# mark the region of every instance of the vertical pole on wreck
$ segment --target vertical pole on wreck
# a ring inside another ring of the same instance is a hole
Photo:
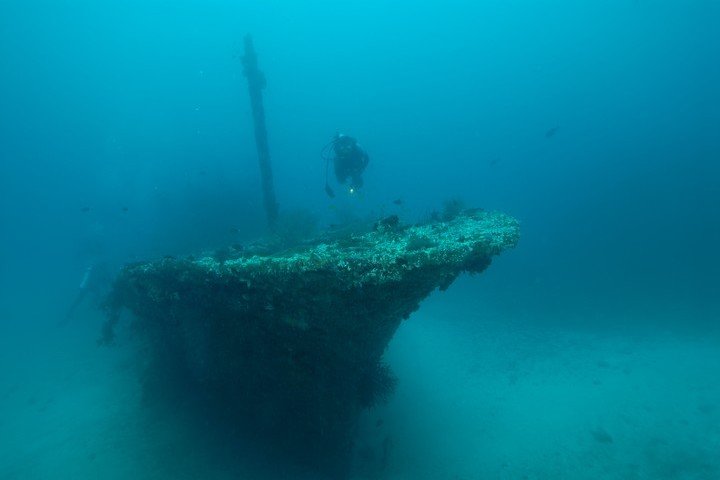
[[[275,196],[268,144],[262,95],[262,91],[266,84],[264,75],[258,68],[257,59],[251,35],[246,35],[244,39],[244,55],[242,59],[244,75],[247,79],[253,117],[256,144],[257,148],[266,216],[270,229],[274,228],[278,214],[278,207]]]

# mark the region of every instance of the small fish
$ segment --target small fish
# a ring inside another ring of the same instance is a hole
[[[382,230],[380,231],[394,230],[398,228],[400,223],[398,215],[391,215],[377,221],[374,226],[374,231]]]
[[[712,414],[716,409],[716,406],[712,404],[702,404],[697,407],[698,411],[703,414],[708,415]]]
[[[611,435],[606,431],[602,428],[599,428],[590,432],[595,441],[599,442],[597,443],[609,444],[613,443],[613,439]]]
[[[129,211],[129,207],[125,206],[123,206],[122,209],[121,209],[123,213],[127,213]]]
[[[376,420],[375,424],[376,428],[377,428],[381,427],[384,423],[383,419],[380,418]]]
[[[547,130],[545,134],[545,138],[550,138],[555,136],[559,128],[559,125],[557,125]]]
[[[83,213],[87,213],[92,209],[88,206],[85,206],[80,209],[80,211]]]
[[[486,210],[485,209],[480,207],[471,207],[473,208],[468,208],[464,210],[464,214],[465,213],[469,215],[477,215],[482,213]]]
[[[392,201],[393,204],[399,206],[403,205],[403,203],[404,203],[402,199],[399,198]]]

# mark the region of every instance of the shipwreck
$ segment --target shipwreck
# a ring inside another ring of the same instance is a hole
[[[128,265],[121,270],[106,301],[107,318],[100,342],[110,343],[123,310],[132,312],[133,339],[142,346],[140,362],[145,366],[144,387],[172,391],[165,382],[177,383],[202,398],[203,404],[246,435],[296,463],[335,478],[344,478],[351,464],[356,427],[361,411],[389,398],[397,381],[382,356],[398,327],[434,289],[444,290],[462,273],[478,274],[490,265],[492,257],[517,244],[519,234],[518,222],[505,214],[461,209],[455,204],[443,214],[416,225],[403,225],[395,215],[377,221],[371,228],[331,233],[292,246],[266,243],[186,258],[171,257]],[[267,222],[271,234],[277,234],[278,207],[274,192],[262,95],[266,80],[259,68],[251,37],[246,37],[243,67],[251,102]]]
[[[516,220],[504,214],[477,210],[460,212],[453,218],[404,227],[395,216],[382,220],[366,232],[317,239],[291,249],[271,251],[248,248],[221,255],[164,259],[124,266],[106,303],[110,317],[104,333],[107,341],[122,309],[131,310],[135,336],[145,343],[150,367],[160,371],[160,375],[181,378],[196,391],[205,392],[230,422],[308,467],[340,477],[350,463],[356,423],[362,410],[390,396],[396,380],[381,357],[399,324],[418,308],[421,301],[436,289],[444,290],[463,272],[478,274],[490,265],[492,257],[517,244],[520,229]]]

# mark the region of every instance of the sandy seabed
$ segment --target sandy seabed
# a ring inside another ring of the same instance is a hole
[[[399,378],[399,388],[389,404],[364,414],[359,425],[356,461],[351,478],[368,479],[712,479],[720,478],[720,341],[719,336],[644,329],[610,331],[585,328],[527,326],[521,319],[506,321],[478,311],[457,319],[463,306],[454,305],[448,315],[441,297],[433,297],[399,330],[385,356]],[[180,405],[167,409],[145,402],[138,379],[137,357],[127,333],[113,349],[95,346],[102,317],[85,307],[74,324],[62,329],[10,312],[0,323],[0,479],[160,479],[315,478],[254,452],[251,445],[224,430],[222,434],[195,412]]]

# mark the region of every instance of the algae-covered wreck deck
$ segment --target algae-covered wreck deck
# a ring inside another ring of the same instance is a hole
[[[479,273],[489,265],[492,257],[517,243],[520,231],[514,218],[498,213],[468,211],[448,220],[403,228],[395,216],[378,222],[373,231],[335,239],[320,240],[291,250],[263,255],[241,252],[234,256],[181,259],[170,258],[124,267],[107,302],[114,319],[123,306],[133,312],[136,331],[147,343],[157,375],[180,377],[209,396],[227,412],[228,418],[309,466],[335,474],[347,468],[352,450],[354,426],[361,410],[390,395],[396,379],[380,358],[402,319],[407,318],[435,288],[445,289],[462,272]]]

